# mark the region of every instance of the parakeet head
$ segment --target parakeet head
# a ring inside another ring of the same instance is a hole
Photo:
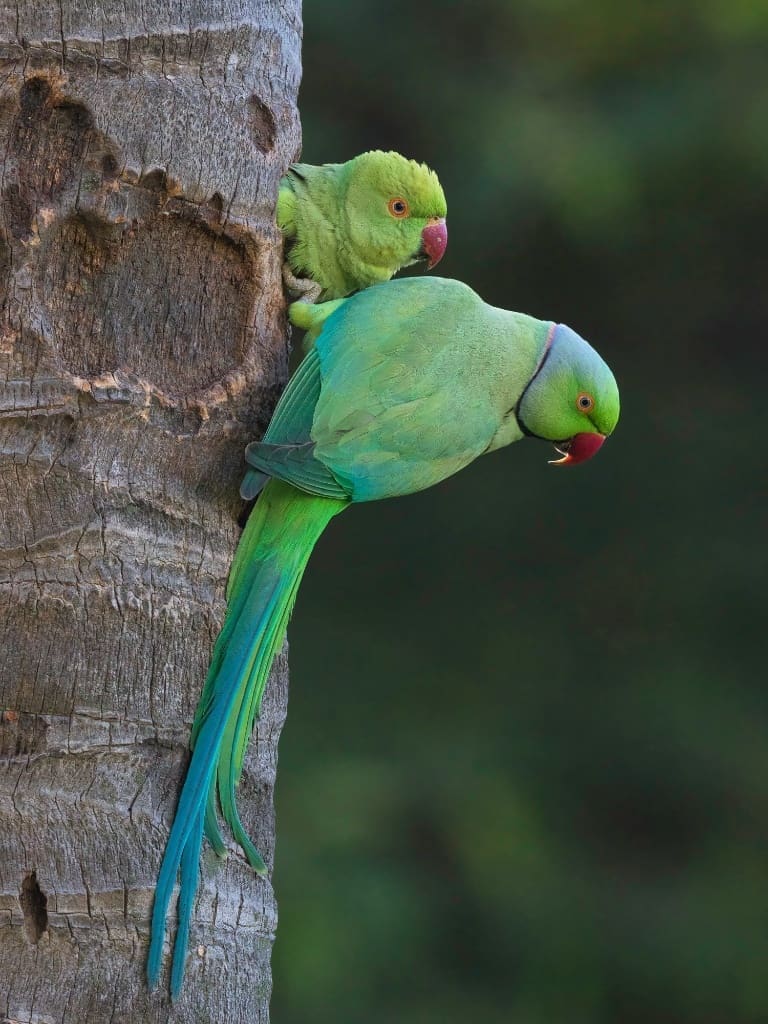
[[[615,428],[620,408],[618,387],[612,372],[594,349],[568,326],[561,324],[551,326],[541,361],[519,400],[516,411],[518,424],[525,434],[552,441],[562,458],[552,461],[558,465],[574,464],[592,458]]]
[[[357,259],[371,266],[391,268],[391,273],[420,260],[426,260],[430,270],[442,257],[447,246],[446,199],[436,174],[426,166],[405,158],[396,152],[369,151],[349,161],[345,205],[349,236]]]

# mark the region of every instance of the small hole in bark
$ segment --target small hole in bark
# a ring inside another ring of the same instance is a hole
[[[208,206],[218,214],[222,213],[224,208],[224,203],[223,198],[219,192],[214,192],[208,201]]]
[[[102,176],[106,179],[113,179],[117,177],[119,168],[118,163],[114,156],[108,153],[103,156],[101,163],[101,168]]]
[[[27,934],[32,942],[37,943],[48,927],[47,898],[39,886],[34,870],[23,878],[20,896],[20,902],[24,917]]]
[[[254,94],[248,101],[249,117],[252,135],[257,148],[263,153],[267,153],[273,149],[275,141],[276,129],[275,118],[270,108]]]
[[[139,185],[151,191],[164,191],[167,187],[167,175],[165,170],[161,168],[156,168],[140,176]]]
[[[35,77],[26,82],[20,89],[19,95],[21,114],[23,118],[31,118],[44,104],[51,94],[51,86],[45,78]]]
[[[83,105],[74,101],[66,100],[55,105],[55,110],[61,119],[61,126],[65,131],[76,134],[84,133],[93,128],[93,118],[90,111]]]

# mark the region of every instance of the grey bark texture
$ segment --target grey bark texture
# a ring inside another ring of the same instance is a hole
[[[177,1005],[145,988],[144,967],[154,884],[187,761],[189,728],[224,607],[224,584],[237,539],[243,446],[263,430],[287,373],[286,326],[281,281],[281,243],[272,217],[279,178],[299,150],[300,0],[81,0],[25,0],[0,6],[0,837],[0,1020],[40,1023],[267,1022],[270,987],[269,959],[276,918],[273,891],[235,853],[224,863],[204,851],[184,992]],[[288,695],[284,659],[278,659],[241,784],[241,810],[269,864],[274,850],[272,798],[277,741]]]

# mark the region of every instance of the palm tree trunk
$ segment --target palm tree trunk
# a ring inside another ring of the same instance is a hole
[[[97,1024],[104,1022],[267,1022],[270,985],[269,957],[277,917],[273,891],[235,855],[224,864],[205,851],[184,992],[177,1005],[145,988],[144,967],[154,883],[187,760],[189,727],[223,611],[224,582],[236,541],[243,445],[262,431],[287,372],[280,241],[272,219],[278,179],[299,148],[300,0],[179,0],[102,0],[101,4],[40,1],[0,8],[0,584],[0,1020]],[[274,849],[272,798],[277,742],[287,697],[286,666],[281,659],[270,686],[241,789],[249,825],[269,863]]]

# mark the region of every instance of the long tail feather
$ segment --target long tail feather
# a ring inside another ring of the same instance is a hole
[[[258,871],[261,858],[243,827],[237,810],[235,792],[240,779],[245,755],[255,720],[258,715],[262,694],[254,673],[242,693],[237,714],[233,711],[227,726],[226,741],[223,745],[217,768],[217,781],[223,816],[229,825],[236,840],[243,848],[254,870]],[[270,638],[264,638],[270,649],[270,661],[282,643],[282,633],[275,632]],[[289,600],[290,608],[294,604],[300,581],[299,576],[294,581]]]
[[[180,889],[178,903],[177,939],[173,953],[171,977],[171,996],[174,1001],[180,993],[183,981],[188,944],[190,923],[196,891],[203,834],[202,814],[199,814],[182,853],[180,868]]]
[[[226,857],[228,851],[219,827],[216,810],[216,791],[214,786],[210,786],[209,790],[204,818],[204,831],[216,854],[222,858]]]
[[[217,780],[224,815],[256,872],[266,873],[263,859],[243,828],[236,808],[234,791],[242,769],[244,755],[275,654],[280,647],[306,564],[316,541],[331,518],[348,505],[347,501],[326,499],[305,494],[280,481],[271,480],[265,488],[245,528],[233,562],[227,590],[228,605],[226,619],[218,637],[192,729],[192,755],[158,877],[153,913],[147,971],[150,986],[155,987],[160,977],[166,917],[177,875],[181,872],[177,931],[174,950],[171,987],[174,995],[181,990],[189,927],[198,878],[198,867],[203,829],[219,855],[227,852],[216,818],[215,795]]]
[[[237,694],[237,685],[230,686],[220,699],[211,700],[206,709],[206,717],[198,733],[195,747],[182,790],[157,881],[152,920],[147,970],[150,988],[158,983],[162,960],[162,946],[165,922],[173,888],[187,841],[196,844],[199,839],[193,834],[195,825],[201,826],[200,813],[204,808],[211,782],[215,775],[216,762],[227,719]],[[231,636],[232,666],[229,678],[236,683],[248,669],[249,650],[245,645],[245,616],[241,615],[239,621],[240,629]],[[187,875],[181,880],[196,890],[196,882]],[[267,615],[274,605],[274,588],[267,603]],[[259,623],[256,604],[253,610],[253,623]],[[258,631],[256,631],[251,647],[258,643]],[[186,900],[190,898],[185,890],[179,897]]]

